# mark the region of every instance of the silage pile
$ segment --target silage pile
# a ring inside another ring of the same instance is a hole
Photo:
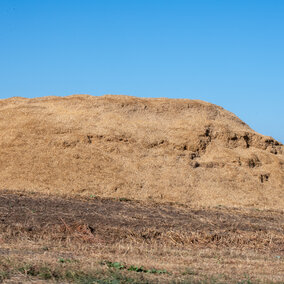
[[[233,114],[215,105],[198,100],[146,99],[123,96],[108,96],[97,97],[82,95],[66,97],[48,97],[32,99],[18,98],[0,100],[0,189],[37,191],[55,193],[91,195],[107,197],[124,197],[132,199],[173,202],[197,206],[254,206],[260,208],[284,209],[284,147],[272,138],[258,134]]]

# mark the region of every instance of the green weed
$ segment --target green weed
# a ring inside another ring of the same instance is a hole
[[[138,266],[130,265],[132,266],[127,266],[118,262],[117,262],[104,261],[100,263],[103,265],[107,265],[110,268],[114,268],[120,270],[125,270],[130,271],[147,273],[160,274],[169,273],[165,270],[159,270],[154,268],[150,269],[146,269],[142,266]]]

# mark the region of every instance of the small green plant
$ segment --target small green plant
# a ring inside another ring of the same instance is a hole
[[[119,269],[119,270],[127,268],[125,267],[126,266],[118,262],[114,262],[106,261],[103,263],[105,264],[110,268],[114,268]]]
[[[146,271],[148,273],[159,274],[163,274],[168,273],[167,270],[158,270],[154,268]]]
[[[63,263],[71,263],[71,259],[66,258],[68,259],[60,258],[59,257],[58,262]]]
[[[150,269],[146,269],[142,266],[138,266],[130,265],[132,266],[127,266],[118,262],[103,261],[99,264],[106,265],[110,268],[114,268],[120,270],[125,270],[139,272],[147,273],[160,274],[169,273],[165,270],[159,270],[154,268]]]
[[[126,269],[129,271],[142,272],[146,272],[148,271],[144,269],[143,266],[139,266],[141,267],[131,265],[131,266]]]

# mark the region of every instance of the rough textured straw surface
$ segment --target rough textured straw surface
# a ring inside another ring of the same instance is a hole
[[[233,114],[216,105],[197,100],[151,99],[109,95],[98,97],[83,95],[75,95],[67,97],[48,97],[32,99],[18,98],[0,100],[0,189],[23,190],[49,193],[95,195],[106,197],[124,197],[134,199],[147,200],[151,199],[160,202],[173,202],[196,206],[252,206],[260,208],[284,209],[284,146],[272,138],[258,134]]]

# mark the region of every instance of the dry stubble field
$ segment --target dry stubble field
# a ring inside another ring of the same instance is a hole
[[[125,198],[103,199],[95,196],[71,198],[38,194],[7,191],[1,191],[0,198],[0,282],[9,283],[44,283],[51,282],[68,283],[72,282],[81,283],[284,283],[284,212],[275,210],[228,208],[220,206],[208,208],[196,208],[163,203],[131,201]]]

